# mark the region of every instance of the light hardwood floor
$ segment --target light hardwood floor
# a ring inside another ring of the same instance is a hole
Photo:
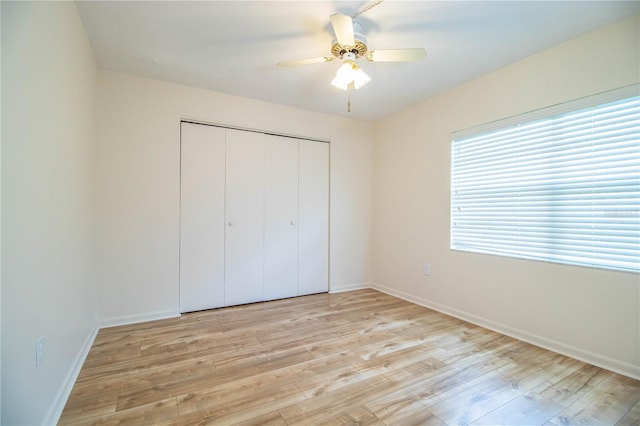
[[[373,290],[309,296],[187,314],[179,318],[100,330],[58,424],[165,424],[178,425],[233,424],[258,425],[326,424],[397,425],[422,424],[534,425],[609,424],[631,425],[640,423],[640,382],[499,334]]]

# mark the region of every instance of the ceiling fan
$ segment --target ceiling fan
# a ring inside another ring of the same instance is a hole
[[[324,56],[312,58],[280,62],[276,65],[286,67],[333,61],[339,57],[343,62],[331,84],[336,87],[345,90],[352,88],[358,89],[369,82],[370,78],[356,63],[357,59],[364,58],[371,62],[398,62],[415,61],[423,59],[426,55],[425,49],[421,48],[390,49],[384,50],[369,50],[365,37],[361,32],[361,27],[358,22],[354,22],[352,17],[337,13],[330,16],[331,23],[335,36],[331,49],[332,56]]]

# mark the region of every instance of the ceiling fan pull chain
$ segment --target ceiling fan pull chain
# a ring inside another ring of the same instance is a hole
[[[384,1],[382,0],[376,0],[366,6],[360,11],[355,13],[352,17],[354,19],[363,14],[372,8],[378,5]]]
[[[351,104],[350,100],[351,92],[351,87],[349,87],[347,92],[348,96],[347,109],[348,112],[351,112]]]

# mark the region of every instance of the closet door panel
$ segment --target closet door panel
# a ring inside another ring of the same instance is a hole
[[[209,126],[186,123],[181,123],[180,230],[180,312],[186,312],[224,306],[224,257],[225,183],[225,133],[224,129]]]
[[[236,305],[264,300],[263,287],[264,221],[264,135],[259,133],[227,129],[226,160],[226,187],[225,284],[225,306]]]
[[[299,145],[299,276],[298,280],[299,294],[310,294],[328,291],[329,213],[329,144],[300,140]]]
[[[298,140],[289,138],[276,136],[265,136],[265,227],[264,282],[265,300],[270,300],[294,296],[298,296]]]

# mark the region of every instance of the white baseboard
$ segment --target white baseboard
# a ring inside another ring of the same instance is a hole
[[[170,310],[172,311],[159,311],[140,314],[130,315],[108,318],[103,318],[100,324],[100,328],[105,328],[123,325],[127,325],[163,319],[179,317],[180,313],[177,311]]]
[[[372,288],[372,282],[365,282],[363,283],[358,283],[342,285],[331,286],[329,293],[337,293],[349,291],[365,289]]]
[[[99,330],[97,323],[86,338],[80,350],[77,354],[68,372],[65,377],[52,405],[49,410],[45,419],[45,425],[56,425],[61,415],[72,390],[78,376],[91,348]]]
[[[371,288],[408,301],[443,313],[500,333],[517,339],[602,368],[636,379],[640,379],[640,365],[635,365],[614,359],[553,340],[499,323],[440,304],[411,294],[386,287],[375,283],[371,283]]]

